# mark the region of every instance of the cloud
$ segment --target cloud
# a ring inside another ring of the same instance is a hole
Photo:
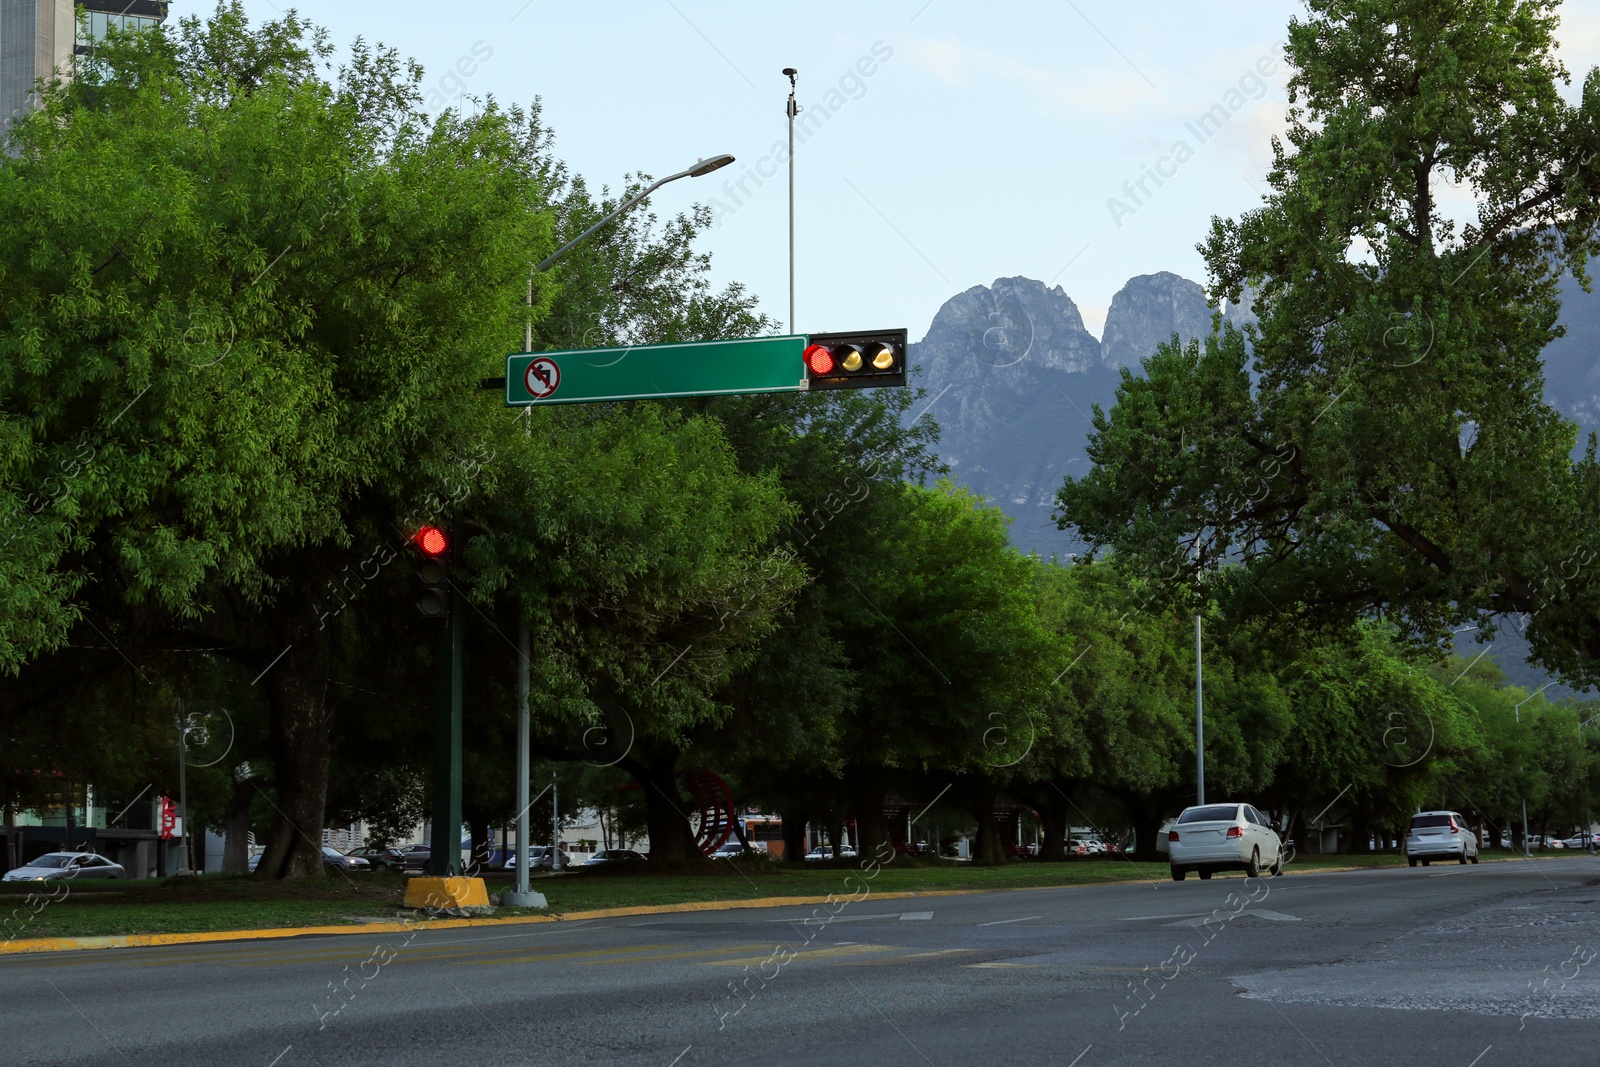
[[[1074,113],[1083,113],[1127,119],[1147,115],[1162,108],[1163,98],[1133,70],[1100,70],[1082,69],[1069,76],[1027,65],[1013,57],[973,46],[949,36],[941,39],[928,39],[912,42],[906,49],[911,61],[948,85],[963,88],[1009,83],[1022,89],[1041,110]]]
[[[1600,65],[1600,15],[1593,11],[1579,8],[1576,3],[1566,3],[1560,11],[1560,25],[1557,31],[1558,55],[1580,85],[1590,69]]]

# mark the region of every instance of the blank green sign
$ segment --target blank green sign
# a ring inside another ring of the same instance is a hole
[[[642,346],[512,354],[506,357],[506,406],[802,391],[805,372],[802,358],[807,342],[806,335],[786,336]]]

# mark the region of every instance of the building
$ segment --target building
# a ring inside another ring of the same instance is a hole
[[[51,77],[54,72],[70,74],[74,56],[89,52],[95,41],[103,38],[111,27],[130,30],[156,26],[167,18],[168,3],[149,0],[57,0],[0,0],[0,129],[31,107],[37,80]],[[81,28],[77,19],[80,12],[86,20]]]

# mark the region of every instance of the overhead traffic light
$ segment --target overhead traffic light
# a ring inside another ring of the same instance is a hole
[[[421,554],[417,574],[422,586],[416,602],[417,609],[424,617],[439,621],[449,621],[451,601],[449,580],[451,556],[451,541],[441,528],[424,524],[413,538]]]
[[[907,329],[840,333],[810,334],[803,355],[808,390],[816,390],[902,386],[906,385]]]

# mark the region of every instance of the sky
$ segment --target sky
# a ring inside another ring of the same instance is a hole
[[[738,162],[714,174],[664,186],[649,203],[662,218],[707,203],[717,220],[702,240],[718,283],[743,282],[780,326],[788,322],[788,171],[779,151],[787,137],[785,66],[798,69],[796,177],[796,330],[802,332],[906,327],[919,339],[944,301],[969,287],[1020,274],[1064,287],[1098,337],[1112,297],[1130,277],[1166,270],[1205,283],[1204,263],[1195,249],[1215,215],[1234,216],[1261,202],[1272,134],[1282,129],[1288,71],[1281,52],[1285,28],[1304,6],[1287,0],[1237,0],[1225,8],[1183,0],[1150,0],[1138,5],[1100,0],[887,0],[760,5],[712,0],[304,0],[293,7],[344,46],[360,35],[421,62],[431,111],[491,96],[504,104],[540,101],[559,156],[595,187],[618,187],[631,172],[662,177],[715,154],[732,153]],[[1600,12],[1570,0],[1564,7],[1560,54],[1576,83],[1600,61]],[[244,0],[252,19],[279,17],[288,0]],[[211,2],[176,0],[171,17],[209,13]]]

